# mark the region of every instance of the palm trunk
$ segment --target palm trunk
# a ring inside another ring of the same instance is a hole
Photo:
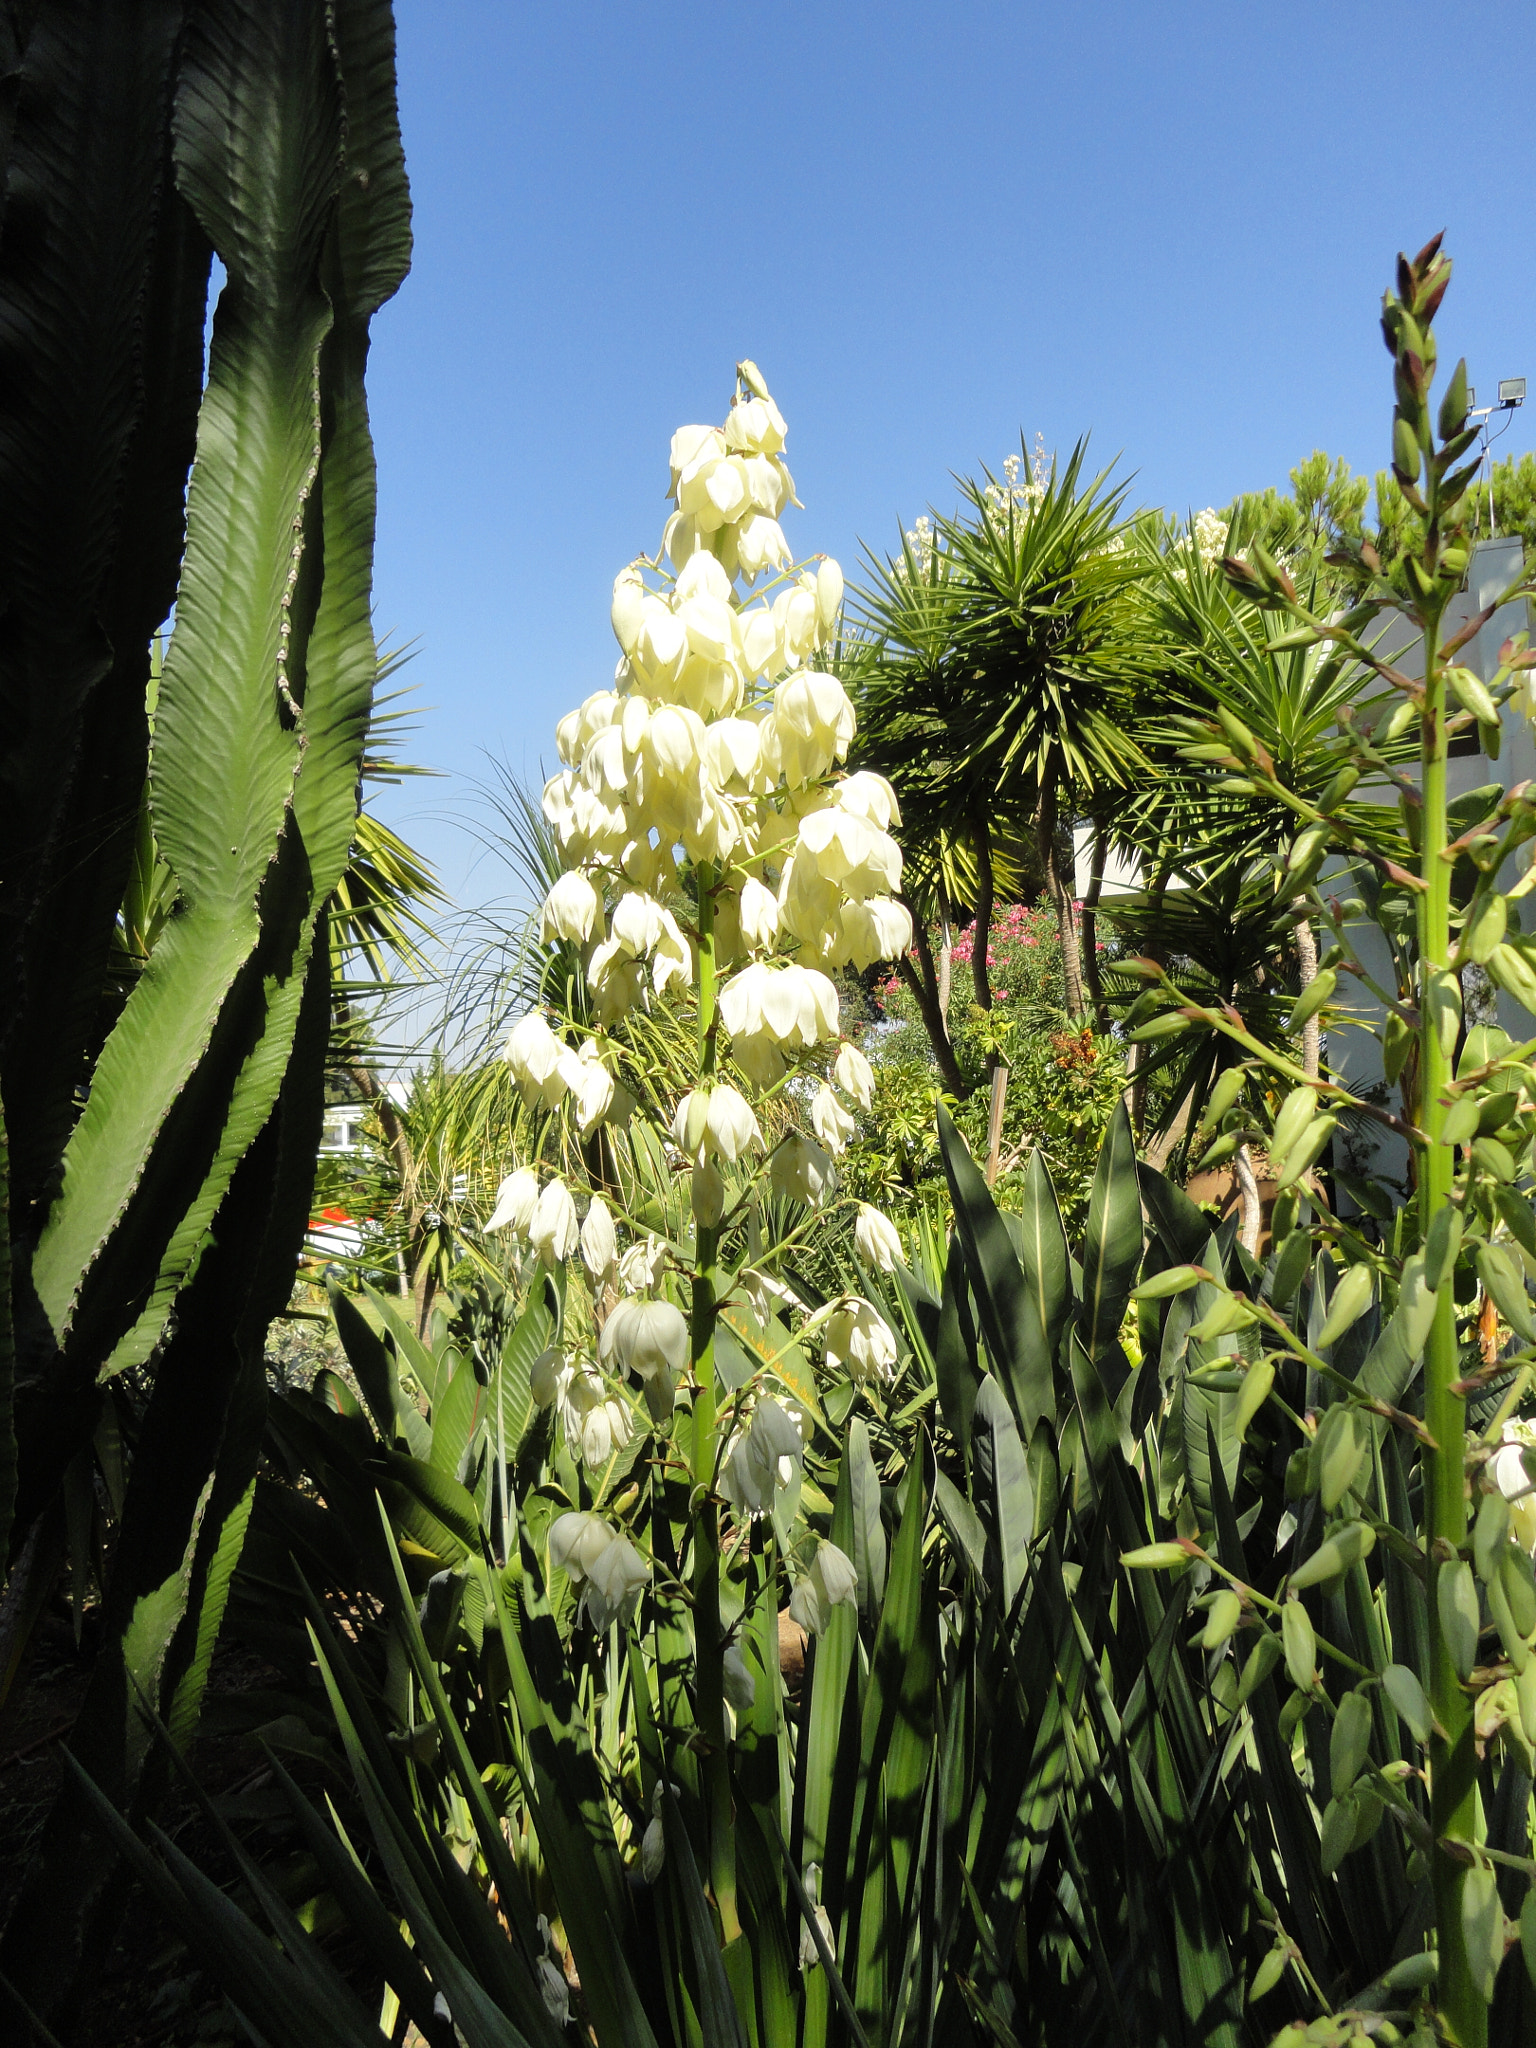
[[[1082,907],[1082,952],[1084,972],[1093,1007],[1096,1029],[1101,1036],[1108,1033],[1109,1022],[1098,955],[1097,917],[1108,850],[1108,834],[1103,822],[1094,820],[1092,858],[1089,885]]]
[[[1047,783],[1042,792],[1037,822],[1037,840],[1048,891],[1055,907],[1061,950],[1065,1005],[1068,1015],[1075,1021],[1083,1015],[1084,1001],[1081,946],[1074,909],[1073,892],[1062,875],[1057,836],[1059,820],[1057,793],[1053,783]]]
[[[1128,1073],[1130,1077],[1129,1096],[1129,1111],[1134,1131],[1141,1138],[1145,1128],[1145,1104],[1147,1081],[1143,1069],[1149,1049],[1137,1043],[1129,1048]],[[1163,866],[1154,871],[1149,893],[1153,904],[1153,919],[1147,956],[1163,964],[1164,949],[1159,924],[1159,916],[1166,893],[1168,876],[1167,867]]]
[[[953,937],[951,909],[946,889],[941,881],[938,887],[938,904],[940,919],[941,940],[938,960],[937,991],[940,1013],[945,1021],[946,1033],[951,992]]]
[[[961,1099],[969,1092],[965,1086],[945,1024],[944,1014],[938,1007],[935,991],[931,990],[909,955],[904,955],[898,963],[898,973],[916,999],[944,1086],[956,1099]]]
[[[1251,1257],[1257,1258],[1262,1215],[1260,1200],[1249,1147],[1245,1142],[1238,1147],[1234,1160],[1234,1171],[1239,1199],[1239,1220],[1238,1241]]]
[[[1300,989],[1304,991],[1316,978],[1318,971],[1318,953],[1315,937],[1306,916],[1298,916],[1295,927]],[[1320,1022],[1315,1013],[1302,1027],[1302,1064],[1305,1075],[1313,1081],[1320,1076]],[[1304,908],[1305,898],[1296,898],[1295,908]]]
[[[987,960],[995,898],[995,883],[990,844],[990,825],[983,811],[978,806],[972,813],[973,843],[977,866],[978,883],[973,930],[972,965],[977,1005],[985,1011],[993,1009],[993,998]]]

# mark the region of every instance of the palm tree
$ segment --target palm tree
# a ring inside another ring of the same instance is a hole
[[[977,1002],[992,1006],[984,957],[1003,853],[1018,871],[1020,845],[1030,842],[1060,929],[1067,1006],[1075,1017],[1085,1008],[1082,960],[1066,836],[1073,818],[1110,802],[1147,764],[1130,730],[1139,669],[1132,638],[1130,593],[1145,567],[1121,516],[1126,486],[1112,484],[1108,470],[1084,482],[1086,443],[1078,442],[1065,462],[1020,487],[1011,463],[1002,478],[959,479],[962,507],[905,539],[899,558],[867,556],[871,582],[853,595],[860,644],[850,667],[860,713],[862,763],[886,773],[903,799],[906,844],[919,871],[957,882],[967,867],[973,879],[959,900],[974,909]]]

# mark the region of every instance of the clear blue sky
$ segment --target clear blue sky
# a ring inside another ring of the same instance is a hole
[[[806,509],[785,522],[796,553],[833,552],[851,572],[861,539],[885,547],[929,500],[949,501],[949,471],[997,463],[1026,436],[1064,447],[1091,429],[1094,454],[1134,469],[1136,501],[1193,509],[1275,481],[1317,445],[1372,470],[1388,461],[1390,384],[1375,313],[1395,252],[1444,226],[1458,269],[1441,323],[1443,358],[1466,352],[1475,385],[1536,371],[1527,6],[1293,4],[907,4],[524,5],[524,0],[397,0],[402,117],[415,203],[415,268],[376,324],[370,387],[381,478],[376,604],[379,628],[421,646],[408,672],[424,709],[413,756],[449,772],[386,797],[384,811],[434,856],[461,901],[484,899],[503,885],[459,830],[489,752],[535,780],[560,713],[612,678],[609,588],[619,566],[660,539],[668,437],[678,423],[722,418],[738,356],[757,359],[790,423],[787,453]],[[1534,444],[1536,395],[1500,451]]]

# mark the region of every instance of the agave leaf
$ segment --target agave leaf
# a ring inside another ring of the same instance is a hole
[[[1115,1347],[1143,1248],[1142,1199],[1128,1109],[1123,1099],[1117,1106],[1102,1142],[1092,1187],[1082,1249],[1082,1285],[1078,1324],[1088,1356],[1098,1363]]]

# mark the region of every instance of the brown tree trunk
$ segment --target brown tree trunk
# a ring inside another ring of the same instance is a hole
[[[1109,1022],[1098,955],[1097,917],[1107,856],[1107,829],[1096,819],[1093,826],[1093,845],[1089,887],[1083,902],[1082,917],[1082,953],[1085,976],[1093,1007],[1096,1028],[1100,1035],[1108,1034]]]
[[[941,1077],[947,1090],[959,1100],[967,1094],[943,1017],[937,1006],[936,994],[925,985],[925,979],[909,955],[903,955],[898,964],[898,972],[917,1002]]]
[[[947,1025],[952,983],[952,966],[953,934],[951,908],[945,887],[940,881],[937,894],[941,933],[937,977],[937,992],[940,1011]]]
[[[1239,1198],[1239,1220],[1238,1241],[1251,1257],[1257,1257],[1261,1222],[1261,1204],[1249,1148],[1246,1143],[1239,1145],[1234,1158],[1234,1172]]]
[[[1146,1076],[1143,1070],[1149,1051],[1148,1047],[1138,1044],[1130,1046],[1128,1059],[1129,1089],[1129,1111],[1134,1131],[1139,1138],[1144,1135],[1145,1121]],[[1166,892],[1168,876],[1166,867],[1161,867],[1154,872],[1149,893],[1154,906],[1154,918],[1147,956],[1164,965],[1164,951],[1158,918]]]
[[[1318,971],[1318,951],[1309,920],[1304,916],[1297,916],[1295,929],[1300,988],[1303,992],[1316,978]],[[1303,1071],[1309,1079],[1316,1080],[1320,1074],[1320,1022],[1315,1013],[1302,1027],[1302,1059]],[[1305,898],[1296,898],[1296,908],[1304,907]]]
[[[995,897],[995,883],[990,841],[990,825],[983,812],[978,807],[972,814],[973,844],[977,867],[978,884],[973,928],[972,965],[977,1004],[986,1012],[994,1006],[987,959]]]
[[[1062,875],[1057,836],[1059,819],[1055,786],[1048,783],[1042,793],[1037,822],[1037,840],[1048,891],[1055,907],[1061,948],[1065,1008],[1073,1021],[1082,1017],[1084,1006],[1082,959],[1071,884]]]

